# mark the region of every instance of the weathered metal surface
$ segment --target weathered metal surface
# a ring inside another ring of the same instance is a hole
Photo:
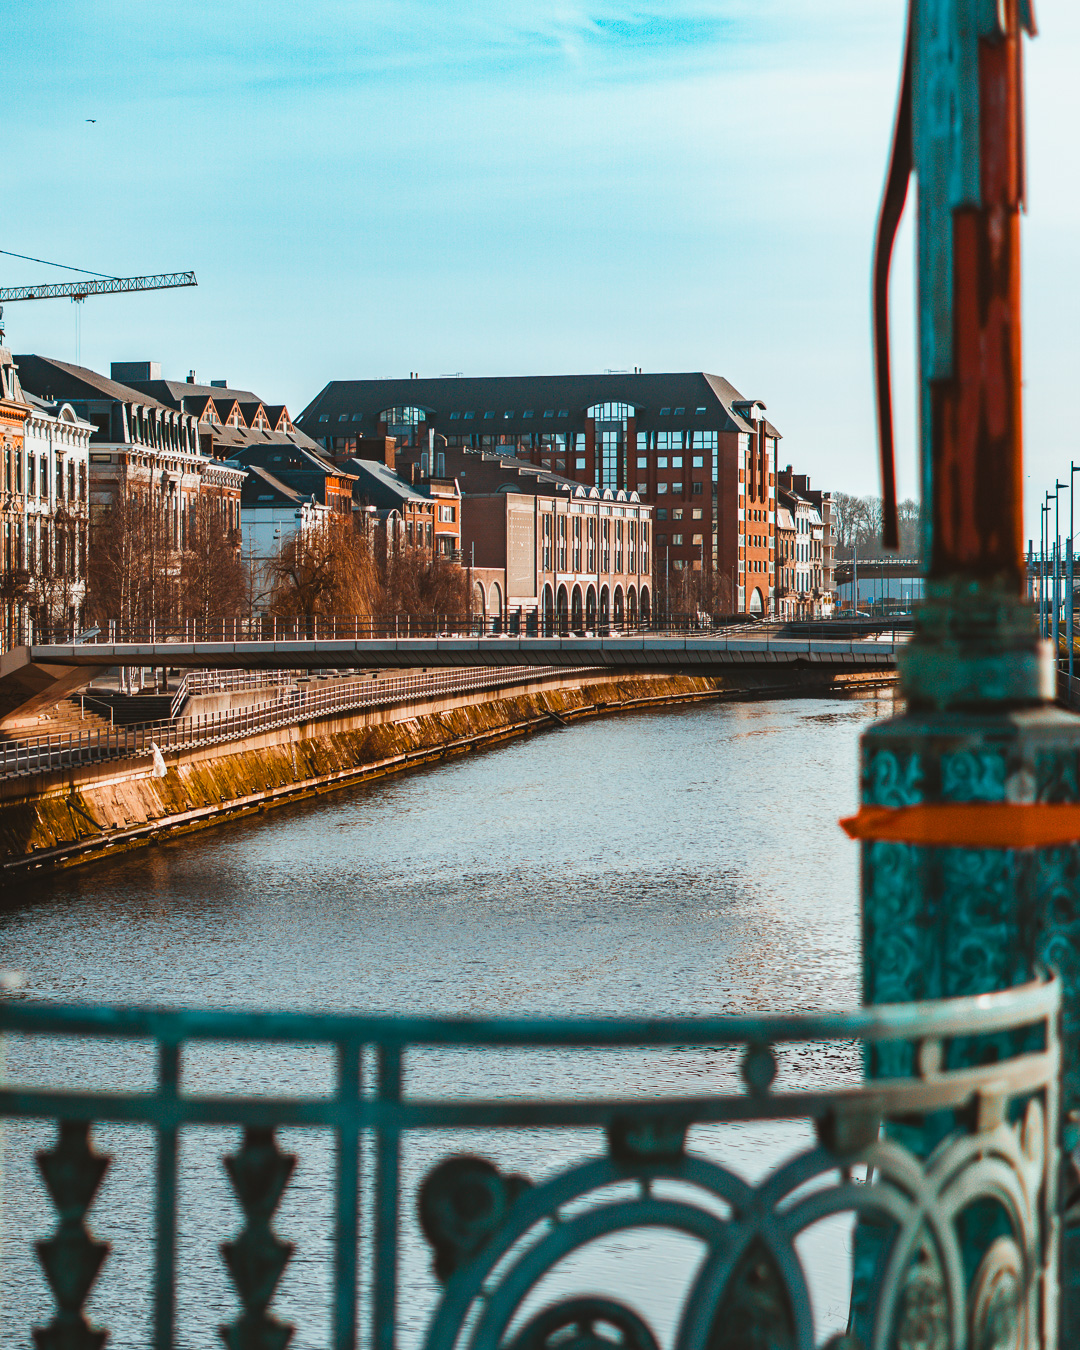
[[[813,1350],[812,1298],[799,1237],[827,1216],[857,1216],[875,1241],[860,1307],[868,1326],[830,1344],[867,1350],[964,1350],[1001,1345],[1056,1350],[1058,981],[1050,978],[994,995],[818,1015],[676,1020],[431,1020],[0,1003],[0,1033],[155,1040],[159,1048],[157,1087],[128,1093],[2,1087],[0,1116],[56,1120],[60,1143],[41,1163],[68,1237],[40,1248],[65,1331],[41,1346],[98,1346],[103,1333],[86,1328],[81,1307],[108,1250],[91,1238],[83,1222],[108,1161],[91,1150],[89,1122],[140,1121],[158,1135],[154,1320],[149,1343],[159,1350],[175,1345],[176,1130],[207,1123],[242,1126],[243,1144],[224,1163],[244,1214],[241,1233],[220,1246],[242,1308],[221,1333],[228,1347],[284,1348],[293,1330],[271,1312],[273,1292],[294,1250],[271,1226],[296,1161],[277,1147],[275,1129],[300,1124],[334,1132],[333,1347],[346,1350],[362,1343],[390,1350],[397,1344],[401,1223],[417,1211],[441,1291],[422,1337],[425,1350],[614,1350],[655,1350],[661,1338],[644,1318],[632,1287],[556,1300],[522,1323],[521,1312],[538,1284],[566,1257],[612,1235],[657,1228],[694,1237],[703,1255],[687,1256],[687,1293],[678,1314],[675,1350]],[[407,1090],[409,1056],[434,1047],[563,1049],[641,1047],[643,1090],[634,1099],[419,1098]],[[207,1040],[266,1048],[267,1042],[335,1048],[335,1090],[320,1097],[216,1096],[184,1091],[184,1062],[190,1047]],[[543,1177],[504,1172],[488,1159],[451,1152],[408,1186],[401,1175],[402,1148],[414,1133],[480,1128],[503,1135],[539,1127],[591,1128],[582,1161]],[[695,1131],[704,1123],[806,1120],[815,1133],[755,1184],[724,1159],[722,1142],[704,1150]],[[726,1047],[741,1048],[741,1086],[690,1098],[648,1092],[649,1047],[704,1052],[703,1073],[716,1077]],[[831,1056],[862,1041],[866,1055],[888,1058],[895,1076],[839,1088],[796,1088],[808,1043]],[[973,1244],[967,1216],[984,1206],[998,1216],[993,1232]],[[935,1122],[936,1143],[924,1157],[899,1132],[919,1137],[919,1123]],[[370,1207],[360,1210],[361,1177],[375,1188]]]
[[[910,163],[918,180],[918,287],[922,488],[929,578],[912,639],[898,663],[909,712],[866,733],[862,747],[864,988],[868,1000],[922,999],[992,991],[1028,978],[1044,961],[1060,968],[1064,986],[1066,1147],[1075,1147],[1080,1095],[1080,968],[1080,828],[1075,807],[1080,800],[1080,720],[1047,706],[1055,694],[1053,658],[1023,594],[1020,255],[1020,217],[1025,195],[1021,44],[1035,24],[1026,0],[910,0],[905,82],[911,133]],[[989,1310],[970,1330],[974,1344],[1020,1344],[995,1300],[1007,1299],[1012,1255],[986,1213],[973,1218],[965,1236],[967,1269],[980,1269]],[[934,1150],[947,1120],[892,1132],[923,1157]],[[909,1072],[909,1063],[891,1052],[872,1056],[871,1071],[879,1076]],[[1080,1301],[1066,1299],[1063,1345],[1080,1339]],[[858,1233],[858,1263],[873,1264],[875,1239],[869,1226]],[[1080,1253],[1069,1239],[1064,1270],[1067,1285],[1080,1279]],[[975,1062],[977,1046],[958,1046],[959,1062]],[[866,1324],[856,1303],[856,1330]],[[918,823],[936,814],[932,830]]]

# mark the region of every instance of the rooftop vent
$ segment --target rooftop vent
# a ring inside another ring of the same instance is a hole
[[[228,384],[226,379],[215,379],[210,382],[211,387],[216,388],[228,388]]]
[[[161,379],[161,366],[159,362],[145,361],[133,362],[112,362],[110,366],[110,375],[111,379],[120,383],[140,382]]]

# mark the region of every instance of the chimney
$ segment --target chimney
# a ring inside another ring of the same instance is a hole
[[[196,384],[196,374],[195,370],[190,370],[188,374],[186,382],[192,385]]]

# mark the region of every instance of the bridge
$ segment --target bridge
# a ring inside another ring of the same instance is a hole
[[[0,716],[23,715],[57,700],[107,670],[118,667],[268,670],[401,670],[497,667],[599,668],[629,673],[717,675],[750,668],[777,671],[813,668],[825,675],[894,669],[897,649],[907,635],[894,629],[841,639],[791,633],[776,627],[749,637],[737,632],[587,636],[454,636],[266,641],[87,642],[19,647],[0,657]]]

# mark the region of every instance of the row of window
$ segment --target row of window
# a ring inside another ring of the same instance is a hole
[[[50,494],[50,471],[49,458],[45,455],[38,456],[31,452],[24,454],[22,450],[9,450],[5,450],[3,486],[7,492],[22,495],[47,499]],[[68,459],[66,477],[63,460],[58,462],[55,486],[58,500],[83,501],[86,496],[86,466]]]
[[[391,429],[414,428],[427,419],[425,410],[413,407],[393,407],[382,411],[377,419]],[[604,404],[587,409],[586,415],[600,422],[625,421],[636,412],[630,405]],[[477,420],[477,410],[449,412],[449,421]],[[686,416],[686,406],[660,407],[659,416]],[[362,421],[364,414],[360,412],[343,412],[336,417],[339,423]],[[548,409],[539,414],[545,419],[569,417],[569,409]],[[482,411],[480,420],[495,420],[499,415],[497,410]],[[520,415],[523,420],[531,419],[538,414],[535,409],[524,409]],[[516,415],[516,410],[504,410],[501,418],[511,421]],[[701,416],[707,414],[707,406],[697,406],[692,415]],[[331,421],[330,413],[320,413],[318,419],[321,424]]]
[[[683,533],[673,533],[669,536],[661,533],[657,535],[657,543],[659,547],[669,543],[673,547],[680,547],[684,545],[685,537]],[[690,541],[692,546],[700,546],[703,542],[703,535],[699,532],[691,535]]]

